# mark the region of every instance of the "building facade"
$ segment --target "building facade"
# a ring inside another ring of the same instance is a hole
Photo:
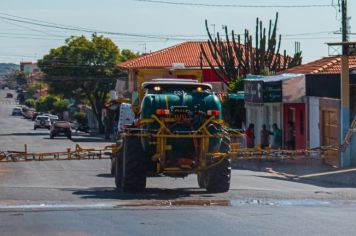
[[[340,98],[341,56],[334,56],[332,57],[327,57],[296,67],[289,69],[284,72],[293,73],[300,73],[305,74],[306,90],[308,112],[307,123],[308,129],[307,146],[312,148],[322,146],[338,146],[344,142],[341,137],[340,124],[340,108],[341,110]],[[350,122],[356,115],[356,56],[349,56],[350,110]],[[342,162],[340,152],[338,151],[331,151],[326,154],[325,163],[335,166],[341,166]],[[356,139],[355,134],[351,141],[350,148],[351,165],[356,165]]]

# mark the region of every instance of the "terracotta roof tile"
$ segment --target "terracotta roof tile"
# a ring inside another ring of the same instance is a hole
[[[129,68],[158,68],[171,67],[175,63],[183,63],[185,67],[200,67],[201,65],[204,67],[209,67],[208,63],[203,56],[201,50],[201,46],[202,44],[208,56],[211,60],[210,61],[215,63],[209,49],[208,41],[189,41],[148,54],[142,56],[137,58],[132,59],[117,65],[120,68],[128,69]],[[217,65],[212,64],[216,67]],[[235,60],[237,62],[236,57]]]
[[[187,67],[200,67],[201,63],[204,67],[209,65],[203,57],[202,59],[200,44],[204,44],[203,45],[207,52],[209,51],[207,42],[185,42],[180,44],[170,47],[148,54],[142,56],[122,63],[118,64],[118,67],[123,68],[146,68],[171,67],[175,63],[183,63]]]
[[[334,56],[332,57],[325,57],[312,62],[295,67],[286,70],[282,73],[293,73],[312,74],[336,74],[340,73],[341,69],[341,57],[339,56]],[[350,56],[349,59],[349,68],[355,68],[356,66],[356,56]]]

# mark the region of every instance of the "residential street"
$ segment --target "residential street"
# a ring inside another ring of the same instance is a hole
[[[356,189],[343,187],[316,182],[291,181],[277,174],[237,169],[233,169],[230,191],[223,194],[208,194],[205,190],[199,189],[195,175],[182,179],[162,177],[149,178],[146,192],[139,194],[126,194],[116,190],[113,178],[110,174],[110,162],[106,160],[84,160],[82,161],[58,161],[15,163],[0,163],[0,225],[1,235],[218,235],[353,235],[356,229],[354,222],[356,215]],[[110,144],[101,138],[79,133],[73,135],[73,139],[60,138],[50,139],[48,130],[34,130],[32,121],[16,116],[11,116],[11,111],[15,104],[14,100],[5,98],[6,91],[0,90],[0,150],[23,150],[24,144],[28,145],[29,151],[61,151],[79,144],[84,147],[100,147]]]

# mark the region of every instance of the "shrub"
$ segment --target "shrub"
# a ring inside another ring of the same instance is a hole
[[[25,105],[32,108],[36,106],[36,100],[35,100],[31,98],[25,100]]]
[[[62,113],[67,110],[69,105],[70,105],[70,103],[68,99],[61,99],[63,100],[58,100],[53,103],[53,108],[54,112],[58,113]]]

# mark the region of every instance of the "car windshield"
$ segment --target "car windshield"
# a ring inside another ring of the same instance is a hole
[[[48,120],[50,118],[43,116],[42,117],[38,117],[35,119],[43,121],[44,120]]]

